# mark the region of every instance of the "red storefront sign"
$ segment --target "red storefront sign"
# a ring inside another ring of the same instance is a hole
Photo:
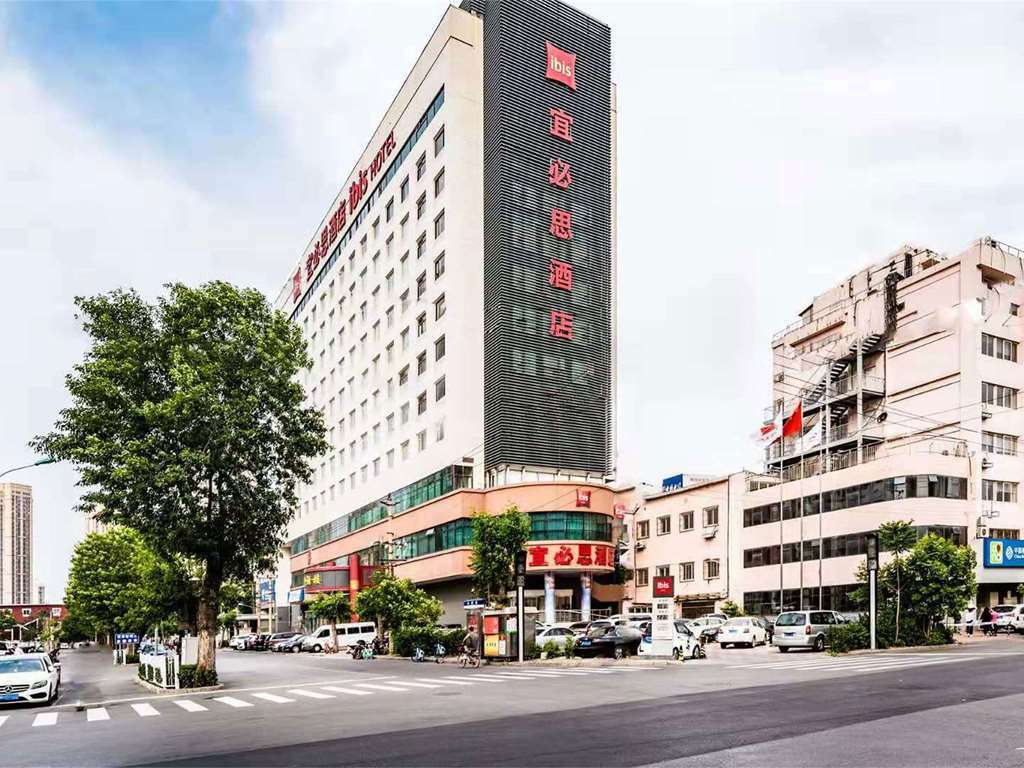
[[[652,583],[653,597],[674,597],[674,580],[672,576],[667,577],[654,577]]]
[[[576,494],[576,507],[584,507],[589,508],[591,504],[591,497],[592,491],[588,489],[577,489]]]
[[[528,547],[528,570],[590,569],[610,569],[614,567],[614,551],[611,545],[588,543],[565,542],[551,542]]]
[[[549,42],[546,42],[547,63],[546,78],[563,83],[573,90],[576,90],[576,55],[561,50]]]

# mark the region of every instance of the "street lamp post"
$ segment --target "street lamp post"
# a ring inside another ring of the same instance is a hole
[[[45,457],[30,464],[11,468],[0,473],[0,478],[8,474],[24,469],[32,468],[32,467],[49,464],[56,463],[57,459],[50,457]]]

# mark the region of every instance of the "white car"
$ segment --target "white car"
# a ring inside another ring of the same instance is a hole
[[[535,638],[536,645],[541,649],[547,642],[551,642],[563,649],[568,638],[575,637],[575,633],[567,627],[562,627],[554,626],[542,630],[536,633]]]
[[[991,608],[995,618],[997,631],[1000,630],[1007,632],[1014,630],[1014,615],[1018,606],[1007,604],[1000,604]]]
[[[1020,605],[1014,606],[1014,610],[1008,615],[1008,627],[1011,631],[1024,632],[1024,604]]]
[[[45,653],[35,653],[0,657],[0,704],[13,703],[51,703],[58,698],[60,686],[60,670]]]
[[[673,644],[671,654],[674,659],[685,658],[699,659],[701,654],[699,636],[690,630],[686,621],[678,619],[674,621]],[[653,651],[652,629],[649,624],[644,632],[638,651],[639,656],[651,655]]]
[[[240,634],[236,635],[229,640],[229,647],[230,647],[236,650],[243,650],[251,639],[256,636],[250,633],[248,634]]]
[[[718,641],[721,649],[731,645],[735,646],[744,645],[751,648],[757,645],[767,645],[768,638],[766,629],[759,623],[748,617],[737,617],[726,620],[719,630]]]
[[[651,615],[647,613],[629,613],[625,614],[614,614],[607,619],[615,626],[626,626],[639,629],[642,624],[651,620]]]

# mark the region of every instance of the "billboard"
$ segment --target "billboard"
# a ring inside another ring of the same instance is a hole
[[[983,540],[983,566],[989,568],[1005,567],[1010,568],[1024,568],[1024,540],[1010,539],[998,539],[988,538]]]
[[[523,0],[514,3],[489,0],[464,0],[461,7],[484,16],[484,353],[485,469],[510,464],[609,473],[612,465],[612,317],[611,40],[609,27],[556,0]]]

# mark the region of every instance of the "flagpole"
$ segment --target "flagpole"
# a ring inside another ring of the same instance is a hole
[[[801,427],[800,443],[799,450],[800,472],[798,490],[798,507],[797,511],[799,516],[799,551],[800,555],[799,560],[799,566],[800,572],[799,581],[800,595],[799,602],[800,610],[804,610],[803,597],[804,592],[803,553],[803,502],[802,485],[804,473],[804,459],[802,451],[803,446],[802,425]]]
[[[785,444],[784,430],[780,438],[780,456],[779,477],[780,481],[779,486],[780,491],[779,522],[780,561],[779,566],[780,571],[779,576],[779,594],[780,598],[779,607],[779,614],[785,610],[784,601],[784,580],[783,547],[783,525],[784,519],[783,508],[784,502],[783,498],[784,474],[784,468],[783,464]]]

